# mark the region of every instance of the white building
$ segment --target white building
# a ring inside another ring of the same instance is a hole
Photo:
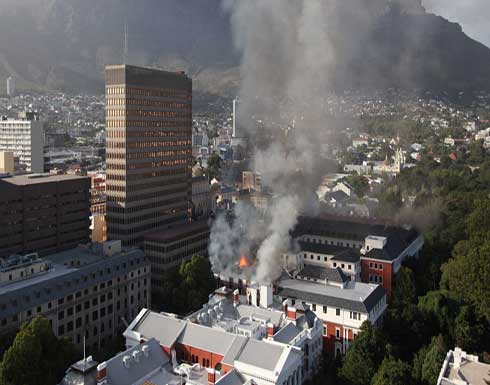
[[[7,90],[7,95],[11,97],[15,96],[16,91],[16,87],[15,80],[13,77],[9,77],[6,82]]]
[[[24,170],[28,173],[40,173],[44,172],[44,160],[43,156],[44,146],[44,130],[43,123],[38,120],[34,114],[26,114],[25,119],[4,119],[0,120],[0,151],[13,152],[15,156],[19,158],[20,171]]]
[[[479,362],[478,356],[468,354],[459,348],[455,348],[455,350],[450,350],[447,354],[438,378],[437,385],[488,385],[490,382],[490,365]]]

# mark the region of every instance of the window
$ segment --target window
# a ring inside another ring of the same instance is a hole
[[[67,324],[67,332],[69,332],[73,331],[73,321],[69,321]]]
[[[67,309],[67,316],[72,316],[73,314],[73,308],[71,307]]]
[[[82,309],[82,305],[80,304],[79,303],[76,307],[76,313],[79,313]]]
[[[334,268],[338,267],[337,266],[337,264],[335,261],[333,264]]]
[[[80,328],[82,325],[82,318],[80,317],[76,319],[76,323],[75,324],[76,328]]]
[[[379,283],[382,284],[383,282],[383,276],[379,276]]]
[[[320,256],[318,254],[317,259],[319,262],[320,260]]]
[[[380,270],[383,270],[383,264],[380,264],[379,267]]]
[[[98,319],[98,312],[96,311],[94,311],[92,316],[92,320],[95,321]]]
[[[90,302],[88,301],[87,300],[84,304],[84,308],[87,309],[91,308],[90,307]]]
[[[349,264],[348,266],[348,270],[352,270],[352,265]]]
[[[371,261],[369,264],[369,268],[372,269],[373,268],[373,264]]]
[[[323,306],[323,313],[325,313],[326,315],[327,311],[327,306]]]
[[[327,327],[325,326],[323,326],[323,335],[327,335]]]
[[[64,311],[60,311],[58,314],[58,320],[60,320],[64,319]]]
[[[315,311],[316,311],[316,304],[312,304],[312,310]]]
[[[336,315],[339,316],[340,316],[340,309],[337,308],[336,311]]]
[[[42,309],[41,305],[40,307],[39,305],[37,308],[37,313],[41,313]]]
[[[336,328],[336,339],[339,340],[340,340],[340,329],[338,328]]]
[[[64,334],[64,325],[60,325],[58,329],[58,336],[60,336]]]

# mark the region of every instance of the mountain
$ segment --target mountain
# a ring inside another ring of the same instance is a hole
[[[128,26],[128,62],[133,64],[152,65],[169,69],[185,69],[195,80],[195,89],[208,93],[233,93],[239,82],[239,56],[234,50],[229,16],[223,11],[220,0],[9,0],[0,0],[0,85],[9,76],[15,76],[19,89],[97,92],[103,92],[103,69],[105,65],[123,62],[125,20]],[[393,87],[443,89],[484,89],[490,86],[490,49],[466,36],[460,26],[435,15],[427,13],[420,5],[420,0],[377,0],[376,19],[370,19],[361,37],[346,33],[341,28],[350,28],[351,13],[345,13],[345,20],[339,23],[338,66],[337,87]],[[337,0],[343,4],[369,0]],[[342,40],[347,35],[347,44]],[[394,1],[403,3],[395,6]]]

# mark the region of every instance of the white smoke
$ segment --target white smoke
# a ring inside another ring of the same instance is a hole
[[[281,274],[280,256],[290,248],[290,232],[296,224],[300,213],[314,211],[317,203],[315,192],[321,177],[327,171],[320,155],[327,135],[331,127],[325,109],[335,65],[335,60],[326,21],[330,15],[331,10],[328,2],[323,0],[253,0],[241,1],[225,0],[224,6],[231,16],[236,47],[242,55],[239,118],[241,124],[251,133],[256,133],[256,121],[259,117],[268,124],[282,127],[274,136],[275,140],[264,150],[256,150],[254,157],[254,169],[261,174],[262,184],[271,187],[274,195],[273,201],[267,211],[259,219],[252,208],[241,204],[236,207],[234,222],[219,217],[213,225],[209,251],[214,270],[222,273],[231,272],[241,255],[256,251],[257,263],[254,278],[260,282],[272,281]]]

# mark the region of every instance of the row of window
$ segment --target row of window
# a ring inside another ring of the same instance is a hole
[[[381,263],[369,262],[369,267],[370,269],[381,270],[382,272],[383,268],[383,264]]]

